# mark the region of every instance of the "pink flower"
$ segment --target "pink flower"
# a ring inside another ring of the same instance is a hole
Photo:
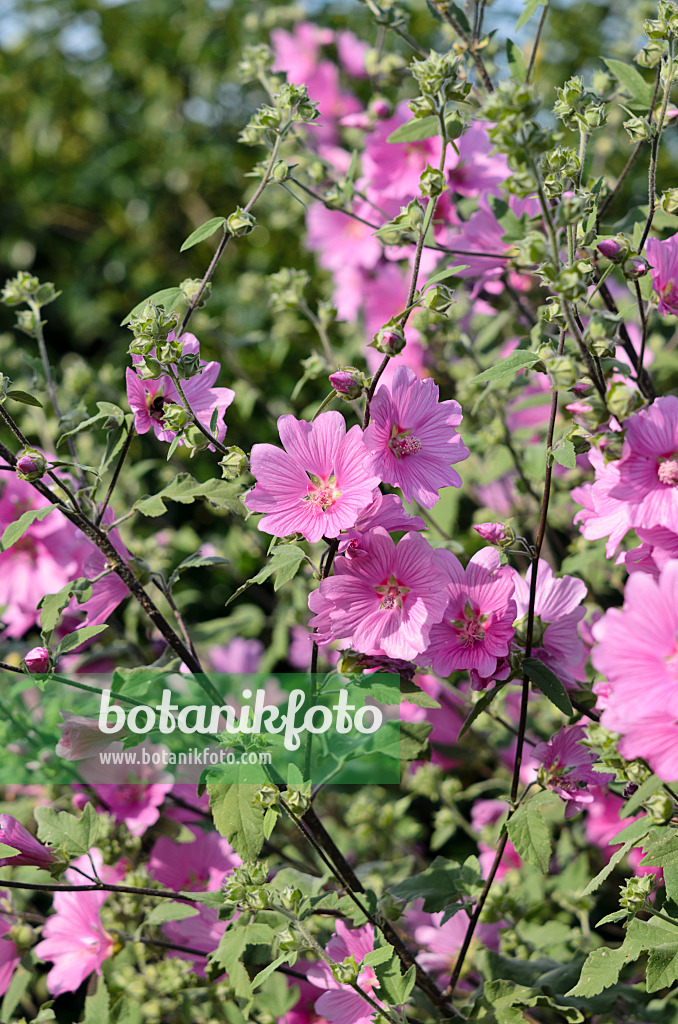
[[[651,267],[652,287],[659,298],[658,309],[661,315],[678,315],[678,235],[674,235],[670,238],[663,241],[654,238],[648,239],[646,246],[646,251]]]
[[[100,976],[102,963],[113,953],[114,939],[102,926],[100,916],[101,907],[110,894],[105,891],[84,892],[56,892],[53,902],[55,913],[43,927],[43,939],[34,949],[40,959],[54,962],[47,979],[49,992],[55,996],[77,990],[86,977],[94,971]],[[124,876],[125,870],[122,864],[105,869],[100,852],[94,848],[90,853],[96,866],[99,877],[109,883],[118,883]],[[83,884],[84,878],[74,868],[81,868],[89,878],[93,876],[89,856],[84,856],[74,860],[65,877],[72,884]]]
[[[468,926],[468,915],[459,911],[443,923],[444,911],[432,914],[424,912],[420,907],[422,901],[417,901],[412,908],[408,910],[406,917],[407,925],[420,951],[417,955],[417,960],[424,969],[437,975],[439,981],[448,980],[455,963],[457,955],[464,941]],[[499,929],[498,925],[481,925],[474,932],[474,942],[497,951]]]
[[[112,739],[110,735],[103,734],[100,730],[98,719],[89,718],[61,710],[61,716],[64,722],[59,724],[62,733],[55,750],[57,756],[69,761],[80,760],[94,756],[111,745]]]
[[[132,367],[126,370],[127,394],[130,407],[135,416],[135,429],[140,435],[148,432],[152,427],[158,440],[171,442],[175,437],[175,432],[164,428],[162,424],[164,404],[169,403],[183,405],[170,376],[163,376],[154,380],[142,380]],[[213,388],[220,369],[220,363],[200,361],[201,373],[182,381],[182,388],[192,411],[203,426],[209,430],[214,412],[218,410],[216,437],[222,441],[227,429],[223,419],[225,411],[236,396],[230,388]],[[182,355],[199,355],[199,341],[194,335],[185,332],[179,340],[183,341]],[[173,340],[174,332],[170,332],[168,340]],[[137,363],[141,357],[133,357]]]
[[[462,420],[461,408],[455,400],[438,402],[438,386],[429,378],[421,381],[411,369],[401,365],[394,373],[390,388],[385,385],[378,387],[370,407],[371,421],[365,432],[365,444],[371,454],[365,464],[367,470],[376,474],[385,482],[401,488],[406,501],[416,500],[426,508],[432,508],[438,500],[440,487],[461,485],[461,477],[451,466],[466,459],[470,455],[455,428]]]
[[[478,842],[481,873],[484,878],[489,877],[496,853],[496,845],[491,845],[482,837],[492,830],[488,827],[496,824],[506,813],[507,805],[505,801],[499,800],[481,800],[474,801],[471,812],[471,823],[474,830],[482,835]],[[496,876],[499,881],[512,869],[520,869],[522,865],[521,859],[512,843],[508,839]],[[492,839],[498,838],[496,834],[487,836]]]
[[[498,187],[509,176],[509,170],[504,156],[493,151],[493,145],[488,136],[486,126],[480,122],[471,122],[462,136],[456,140],[458,155],[449,146],[446,167],[448,185],[453,192],[466,196],[498,194]]]
[[[630,417],[625,424],[626,430],[622,456],[618,464],[619,482],[610,492],[610,497],[626,502],[632,506],[629,511],[632,526],[648,528],[663,526],[673,529],[678,519],[678,398],[673,396],[659,398],[649,407]]]
[[[58,510],[54,510],[40,522],[33,523],[22,537],[6,551],[0,553],[0,607],[4,607],[1,618],[6,627],[5,635],[12,638],[20,637],[40,619],[38,604],[45,594],[55,593],[73,579],[82,575],[85,560],[93,550],[92,546]],[[26,511],[44,507],[49,503],[28,483],[17,479],[15,474],[0,473],[0,533]]]
[[[217,672],[232,674],[252,674],[258,671],[260,662],[265,650],[261,641],[254,639],[245,639],[241,637],[234,637],[227,645],[211,647],[209,654],[209,659],[213,668]]]
[[[607,557],[611,558],[627,532],[631,529],[632,504],[622,498],[613,497],[613,492],[619,493],[620,471],[619,462],[605,463],[604,456],[593,448],[588,453],[589,460],[597,473],[594,481],[572,489],[571,494],[572,499],[584,507],[574,515],[574,523],[579,524],[582,535],[590,541],[605,537],[609,538],[606,548]]]
[[[577,625],[585,617],[585,609],[580,605],[587,592],[586,583],[571,576],[555,577],[549,564],[540,558],[538,564],[532,656],[539,659],[552,670],[566,687],[586,678],[584,667],[587,654],[586,646],[578,635]],[[528,611],[532,567],[530,566],[524,579],[513,569],[517,610],[517,627],[523,624]]]
[[[514,635],[513,623],[516,616],[516,605],[513,599],[514,584],[513,571],[508,566],[500,568],[500,555],[494,548],[485,548],[472,557],[465,570],[454,554],[444,549],[436,550],[434,557],[436,564],[444,571],[447,578],[446,596],[447,604],[442,621],[431,628],[428,650],[417,660],[422,664],[431,664],[435,673],[441,676],[449,676],[452,671],[475,670],[483,678],[490,678],[497,667],[498,661],[508,655],[511,641]]]
[[[33,648],[26,653],[23,660],[27,671],[36,674],[40,674],[48,672],[50,667],[50,652],[45,646],[39,646]]]
[[[207,832],[194,823],[188,827],[194,838],[193,842],[178,842],[167,837],[159,837],[152,847],[148,867],[149,873],[166,888],[174,890],[217,891],[228,874],[241,865],[241,859],[233,850],[227,840],[213,831]]]
[[[473,528],[479,535],[485,541],[492,544],[499,544],[508,539],[509,533],[505,525],[498,523],[488,522],[479,524],[473,526]]]
[[[312,424],[285,414],[278,419],[278,427],[285,451],[269,444],[255,444],[251,454],[251,471],[258,481],[247,497],[246,506],[253,511],[268,513],[258,522],[258,529],[280,538],[299,531],[308,541],[317,542],[324,536],[334,538],[344,529],[353,526],[360,512],[371,502],[373,491],[380,480],[363,466],[367,452],[364,445],[362,429],[356,425],[347,432],[344,417],[336,411],[320,414]]]
[[[670,560],[656,579],[645,573],[632,573],[626,584],[623,608],[610,608],[592,628],[596,643],[592,655],[594,667],[606,680],[610,688],[601,719],[605,727],[620,734],[619,752],[628,759],[645,758],[657,774],[668,781],[678,779],[678,689],[676,685],[676,668],[678,663],[678,560]]]
[[[368,270],[374,268],[382,256],[382,245],[374,233],[374,228],[338,210],[330,210],[320,203],[310,205],[307,216],[307,232],[306,243],[311,250],[319,252],[318,262],[324,268],[335,271],[348,267],[353,267]],[[367,203],[359,202],[354,205],[355,214],[371,223],[375,223],[375,212]],[[377,224],[383,219],[376,215]]]
[[[434,561],[431,548],[420,535],[407,533],[396,546],[386,530],[378,528],[371,533],[367,557],[355,558],[337,557],[334,563],[334,576],[321,581],[319,589],[309,596],[309,606],[315,614],[309,624],[318,630],[317,641],[325,644],[335,639],[342,647],[350,646],[361,653],[376,654],[383,651],[391,658],[410,660],[426,648],[431,627],[441,619],[446,602],[445,577]]]
[[[6,916],[0,912],[0,995],[4,995],[8,988],[21,959],[22,951],[17,948],[14,941],[8,936],[16,923],[16,919]],[[2,890],[0,894],[0,898],[4,903],[11,905],[7,891]]]
[[[164,750],[145,741],[128,752],[138,760],[123,764],[103,764],[98,754],[81,764],[80,773],[84,781],[88,783],[102,802],[106,811],[112,815],[116,822],[123,822],[133,835],[140,836],[158,820],[160,807],[173,785],[166,782],[157,764],[153,765],[153,755]],[[84,806],[88,799],[85,793],[78,793],[75,803]],[[123,750],[122,743],[114,743],[111,749],[116,752]],[[142,760],[144,751],[149,759],[145,765]]]
[[[18,850],[17,855],[0,857],[0,866],[34,866],[47,869],[52,865],[54,858],[52,852],[34,838],[20,822],[9,814],[0,814],[0,843]]]
[[[581,724],[570,727],[564,727],[548,741],[537,744],[532,751],[532,757],[542,762],[544,782],[552,789],[567,803],[565,817],[569,818],[582,809],[579,805],[592,803],[594,797],[588,786],[601,786],[613,781],[616,777],[615,773],[604,773],[593,771],[592,766],[597,759],[597,753],[582,745],[581,741],[585,736],[585,729]]]
[[[375,1011],[354,989],[335,980],[329,965],[323,961],[308,968],[307,978],[317,988],[325,990],[315,1004],[315,1012],[330,1024],[371,1024]],[[326,946],[327,955],[337,964],[353,956],[358,967],[374,947],[373,927],[369,923],[358,929],[350,929],[342,920],[337,920],[335,934]],[[372,967],[366,967],[358,973],[357,985],[375,1001],[380,1003],[373,990],[380,986]]]
[[[359,38],[353,33],[349,31],[339,31],[337,35],[336,42],[339,59],[342,65],[351,76],[361,78],[366,77],[365,62],[365,57],[370,45]]]
[[[426,530],[426,524],[422,518],[408,515],[403,507],[401,499],[396,495],[385,495],[376,489],[373,502],[360,513],[353,527],[342,534],[338,550],[338,554],[345,554],[349,557],[360,557],[367,553],[371,532],[379,526],[390,532],[401,531]]]
[[[398,128],[412,118],[407,102],[403,101],[398,106],[392,117],[379,121],[367,137],[362,162],[364,176],[369,183],[367,191],[369,198],[383,207],[385,200],[391,200],[397,205],[405,205],[415,196],[419,194],[419,179],[427,164],[436,167],[440,164],[441,142],[439,135],[425,140],[407,143],[389,143],[388,138]]]

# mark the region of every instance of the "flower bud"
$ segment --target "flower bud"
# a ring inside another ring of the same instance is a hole
[[[38,313],[32,309],[17,310],[16,317],[16,325],[18,329],[30,336],[34,336],[44,322],[40,320]]]
[[[392,107],[388,100],[382,96],[374,96],[369,104],[369,113],[380,119],[389,117],[391,113]]]
[[[625,277],[630,280],[637,280],[644,276],[648,271],[648,265],[642,257],[634,255],[626,259],[622,265],[621,269]]]
[[[135,366],[135,370],[142,380],[153,379],[157,379],[163,375],[163,368],[160,362],[153,357],[147,356]]]
[[[33,448],[25,448],[19,455],[16,465],[17,476],[21,479],[31,482],[41,479],[47,469],[47,461],[43,455],[37,450]]]
[[[628,253],[628,245],[624,245],[618,238],[612,238],[610,239],[604,239],[597,244],[597,248],[603,257],[615,262],[624,258]]]
[[[24,656],[23,663],[27,671],[32,674],[44,674],[50,671],[51,663],[51,658],[49,650],[43,646],[39,646],[32,649]]]
[[[620,421],[631,415],[642,403],[642,398],[638,392],[634,391],[625,384],[621,382],[614,382],[610,388],[607,397],[607,405],[610,412]]]
[[[202,451],[208,448],[210,443],[199,428],[193,424],[191,424],[185,428],[183,437],[186,444],[191,450],[191,456],[198,451]]]
[[[404,334],[401,328],[394,326],[382,328],[375,336],[371,346],[386,355],[393,356],[397,355],[404,349],[406,342]]]
[[[425,213],[424,208],[421,203],[416,200],[412,200],[407,207],[401,209],[401,213],[405,215],[408,226],[415,232],[419,232],[423,225]]]
[[[177,376],[181,379],[188,379],[201,373],[200,357],[198,353],[187,353],[180,356],[176,361],[176,370]]]
[[[664,825],[668,823],[674,815],[676,811],[675,803],[667,793],[663,792],[657,792],[644,802],[644,807],[647,809],[649,818],[652,823],[658,825]]]
[[[378,911],[381,913],[382,917],[391,922],[396,922],[403,916],[405,905],[405,901],[399,899],[388,893],[387,893],[379,899],[377,906]]]
[[[56,746],[55,752],[58,757],[70,761],[82,760],[93,756],[110,746],[111,742],[122,738],[121,733],[116,733],[115,737],[101,732],[98,719],[78,715],[62,710],[61,715],[63,722],[58,724],[61,731],[61,736]]]
[[[354,956],[350,955],[342,963],[332,964],[331,969],[334,979],[341,984],[350,984],[357,981],[359,971]]]
[[[484,540],[491,544],[501,545],[514,539],[513,531],[505,524],[487,522],[472,526],[479,536]]]
[[[253,802],[264,808],[268,808],[278,806],[280,794],[277,787],[271,784],[264,784],[257,789]]]
[[[282,183],[288,179],[290,175],[290,167],[286,160],[278,160],[273,166],[271,172],[271,180],[277,183]]]
[[[162,423],[164,428],[171,430],[177,433],[181,432],[184,428],[191,420],[190,415],[184,407],[176,403],[165,403],[163,407],[163,412]]]
[[[620,905],[631,912],[636,913],[643,909],[649,896],[656,884],[656,880],[652,874],[647,874],[642,876],[634,876],[628,879],[626,883],[620,887]]]
[[[673,188],[665,191],[662,195],[660,201],[661,209],[670,214],[674,214],[678,213],[678,188]]]
[[[239,207],[226,219],[226,225],[230,234],[235,237],[241,237],[250,233],[256,225],[254,217],[249,213]]]
[[[6,397],[7,393],[12,386],[12,382],[10,378],[0,372],[0,403],[2,403]]]
[[[420,179],[420,192],[425,196],[437,196],[447,189],[447,185],[444,173],[428,164],[422,173]]]
[[[186,300],[190,305],[200,292],[201,287],[203,283],[201,279],[184,279],[179,286]],[[211,293],[212,286],[211,282],[207,282],[203,288],[200,300],[195,308],[202,308],[208,300]]]
[[[306,793],[298,789],[287,791],[286,798],[286,803],[293,811],[301,816],[307,811],[310,806],[310,792]]]
[[[227,450],[227,454],[223,456],[219,463],[222,469],[222,479],[233,480],[242,475],[249,467],[249,460],[245,452],[240,448],[236,446],[230,446]]]
[[[553,356],[547,363],[547,368],[552,384],[555,389],[569,389],[577,382],[577,369],[574,361],[570,356]]]
[[[447,313],[453,304],[454,300],[449,289],[442,285],[436,284],[426,290],[421,299],[422,306],[441,314]]]
[[[360,370],[351,366],[344,366],[329,375],[329,383],[341,397],[348,401],[354,400],[360,397],[365,388],[365,378]]]

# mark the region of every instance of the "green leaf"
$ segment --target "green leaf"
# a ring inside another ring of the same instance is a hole
[[[519,371],[532,366],[541,361],[536,353],[525,350],[516,350],[507,357],[482,372],[471,379],[470,383],[497,382],[507,380],[516,376]]]
[[[582,967],[580,978],[575,987],[565,994],[569,997],[589,998],[616,984],[623,968],[638,958],[646,947],[646,927],[643,922],[630,921],[624,942],[618,949],[603,948],[594,950],[587,958]]]
[[[99,977],[97,981],[97,988],[93,995],[88,995],[85,1001],[85,1011],[83,1020],[83,1024],[109,1024],[110,1002],[110,996],[103,977]]]
[[[674,943],[660,945],[650,949],[646,973],[646,989],[648,993],[654,992],[672,985],[678,978],[678,940]],[[678,937],[678,928],[675,933]]]
[[[521,29],[529,20],[538,8],[540,6],[546,6],[549,0],[525,0],[524,9],[518,20],[516,26],[516,30]]]
[[[158,925],[165,922],[181,920],[195,916],[199,913],[198,909],[183,902],[178,902],[165,899],[155,906],[146,917],[144,923],[146,925]]]
[[[173,571],[169,579],[168,584],[171,588],[177,582],[181,574],[186,570],[206,566],[221,565],[230,563],[228,559],[220,556],[207,556],[196,553],[183,560]]]
[[[225,837],[243,860],[256,860],[264,843],[264,809],[252,801],[258,787],[249,784],[231,783],[207,783],[207,789],[212,813],[215,825],[220,834]]]
[[[424,140],[439,134],[440,132],[440,122],[437,116],[433,115],[423,118],[414,118],[398,128],[387,138],[387,142],[392,143],[405,143]]]
[[[640,106],[647,110],[651,104],[654,87],[647,82],[636,68],[619,60],[602,58],[608,69]]]
[[[410,722],[402,720],[399,728],[400,748],[400,761],[413,761],[430,758],[429,736],[433,725],[428,721],[416,722]]]
[[[74,650],[87,640],[99,634],[109,627],[106,623],[92,626],[82,627],[64,637],[59,644],[54,653],[55,660],[64,654]]]
[[[125,420],[125,415],[122,409],[118,406],[108,402],[96,402],[99,412],[80,422],[77,426],[61,435],[57,441],[57,448],[67,439],[80,433],[91,430],[97,427],[101,429],[113,430],[123,424]]]
[[[205,499],[217,508],[224,508],[243,516],[246,511],[238,497],[241,492],[240,486],[224,480],[213,479],[203,483],[198,481],[188,473],[180,473],[165,487],[155,495],[144,495],[135,502],[133,509],[148,517],[157,517],[163,515],[167,510],[166,502],[173,501],[188,505],[198,498]]]
[[[394,952],[393,946],[385,945],[376,948],[369,952],[361,963],[366,966],[370,966],[374,967],[392,959]]]
[[[380,986],[380,995],[383,994],[388,1001],[397,1006],[403,1006],[407,1001],[415,984],[415,969],[413,965],[403,976],[400,957],[394,953],[389,963],[381,963],[376,966],[375,970]]]
[[[642,820],[631,824],[642,826],[637,830],[638,834],[633,833],[613,855],[610,860],[603,868],[587,885],[578,898],[581,899],[596,891],[612,872],[616,866],[628,853],[632,849],[639,845],[642,840],[648,833],[647,824],[643,824]]]
[[[65,811],[60,812],[50,807],[42,806],[35,807],[34,814],[38,827],[38,837],[40,841],[58,849],[63,849],[70,858],[85,855],[95,846],[106,830],[105,820],[99,816],[91,803],[87,803],[79,818]]]
[[[252,981],[251,986],[254,991],[263,984],[279,967],[287,963],[296,961],[297,951],[288,951],[277,958],[261,970]]]
[[[436,857],[432,864],[422,872],[392,887],[391,891],[393,895],[408,902],[421,898],[424,900],[423,909],[429,913],[435,913],[460,899],[477,897],[483,887],[477,859],[473,856],[462,864],[443,857]]]
[[[569,717],[574,713],[568,694],[563,685],[551,669],[538,659],[534,658],[524,658],[523,663],[523,670],[537,688],[541,692],[563,713]]]
[[[252,585],[262,583],[275,573],[277,574],[273,589],[276,591],[295,576],[300,566],[306,557],[304,551],[296,545],[292,544],[276,545],[273,550],[271,559],[255,576],[249,579],[236,590],[226,602],[226,606],[230,605],[235,599]]]
[[[551,842],[549,829],[544,817],[544,808],[546,803],[551,801],[552,793],[542,792],[520,805],[506,824],[509,837],[520,857],[528,863],[536,867],[544,874],[548,871],[551,853]]]
[[[191,248],[200,242],[210,237],[220,228],[224,226],[225,222],[225,217],[217,217],[209,220],[199,227],[189,235],[180,248],[181,253]]]
[[[19,964],[14,971],[11,981],[5,993],[0,1010],[0,1019],[5,1020],[10,1020],[16,1008],[19,1004],[30,983],[32,976],[31,972],[25,969],[22,964]]]
[[[43,520],[56,506],[52,504],[38,509],[34,509],[26,511],[16,520],[8,525],[0,538],[0,552],[6,551],[23,536],[33,523]]]
[[[473,706],[467,716],[459,732],[457,739],[459,740],[468,730],[476,719],[487,709],[506,683],[500,682],[495,685],[492,689],[486,690]]]
[[[507,38],[506,45],[506,50],[508,63],[511,76],[518,82],[525,82],[527,77],[527,67],[521,49],[511,40]]]
[[[7,392],[6,397],[25,405],[39,408],[43,408],[42,403],[32,395],[21,390],[14,390]]]
[[[228,974],[230,983],[234,988],[236,997],[249,1001],[252,997],[252,987],[248,973],[242,962],[243,954],[248,945],[264,945],[271,946],[275,938],[275,932],[270,926],[262,923],[251,921],[243,926],[233,925],[226,930],[216,950],[212,955],[211,962],[215,962],[224,967]]]
[[[651,840],[643,844],[643,848],[645,855],[639,865],[643,866],[670,867],[678,866],[678,839],[674,829],[668,829],[664,826],[652,829],[649,835]],[[640,845],[637,841],[635,845]]]
[[[184,298],[184,294],[180,288],[175,287],[160,290],[150,295],[135,306],[120,324],[120,326],[125,326],[129,323],[132,316],[140,313],[148,302],[152,302],[157,306],[163,306],[167,312],[173,311],[180,303]]]
[[[455,265],[457,266],[448,267],[438,273],[426,281],[425,289],[434,284],[444,280],[449,277],[455,275],[461,271],[467,269],[469,265]]]
[[[562,439],[558,444],[551,449],[551,453],[556,462],[566,468],[572,469],[576,468],[576,454],[573,442],[567,439]]]
[[[40,623],[43,638],[47,643],[65,607],[69,604],[71,598],[75,593],[79,603],[88,600],[92,593],[90,581],[82,577],[67,583],[61,590],[53,594],[46,594],[37,605],[40,610]]]

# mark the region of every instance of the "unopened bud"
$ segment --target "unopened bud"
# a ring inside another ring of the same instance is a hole
[[[25,448],[19,456],[16,465],[17,476],[21,479],[31,482],[41,479],[47,468],[47,461],[43,455],[38,450],[31,448]]]
[[[447,189],[447,185],[444,173],[438,169],[427,164],[426,168],[422,173],[420,179],[420,192],[425,196],[437,196]]]
[[[240,237],[248,234],[253,230],[256,225],[256,221],[252,215],[241,208],[237,208],[237,210],[228,217],[226,223],[227,228],[230,234],[235,237]]]
[[[487,522],[472,526],[482,539],[491,544],[501,545],[514,539],[513,531],[505,524]]]
[[[24,657],[23,662],[27,672],[34,674],[45,674],[50,670],[51,658],[49,650],[43,646],[32,648]]]
[[[233,480],[242,475],[249,467],[249,461],[245,452],[240,448],[236,446],[232,446],[227,449],[227,454],[223,456],[219,463],[222,469],[222,478],[228,480]]]
[[[365,388],[365,378],[360,370],[351,366],[340,367],[340,368],[329,376],[329,383],[341,397],[348,401],[354,400],[360,397]]]
[[[642,257],[635,255],[626,259],[623,263],[621,268],[625,277],[630,280],[637,280],[643,277],[648,271],[648,265]]]
[[[386,355],[393,356],[397,355],[404,349],[406,342],[404,334],[401,328],[393,326],[382,328],[376,335],[371,345],[379,351]]]
[[[612,261],[616,261],[621,257],[623,259],[628,252],[628,247],[621,244],[619,240],[613,238],[601,240],[597,245],[597,248],[601,255]]]

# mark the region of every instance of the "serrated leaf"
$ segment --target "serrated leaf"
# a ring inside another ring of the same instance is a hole
[[[662,782],[656,774],[652,774],[637,789],[623,806],[619,809],[619,817],[624,818],[632,816],[642,805],[646,800],[656,792],[660,791],[662,787]]]
[[[437,116],[433,115],[423,118],[414,118],[402,125],[391,133],[387,140],[390,143],[405,143],[424,140],[439,134],[440,132],[440,123]]]
[[[264,843],[264,809],[252,801],[258,787],[250,784],[228,783],[208,783],[206,788],[209,796],[210,806],[217,831],[228,840],[230,844],[243,860],[254,861],[258,856]]]
[[[395,896],[408,902],[418,899],[424,899],[423,909],[428,913],[434,913],[444,909],[448,905],[464,898],[477,896],[483,886],[477,860],[470,858],[463,864],[441,857],[436,857],[432,864],[422,872],[392,887],[390,891]]]
[[[238,497],[241,491],[239,486],[225,480],[215,479],[204,482],[198,481],[188,473],[180,473],[165,487],[155,495],[144,495],[135,502],[133,509],[148,517],[158,517],[167,511],[167,501],[189,504],[199,498],[205,499],[218,508],[226,508],[240,515],[245,515],[245,509]]]
[[[231,596],[226,603],[226,607],[252,585],[264,582],[275,573],[276,577],[273,587],[276,591],[295,576],[300,566],[306,557],[304,551],[296,545],[292,544],[276,545],[273,550],[271,559],[256,575],[243,583]]]
[[[415,966],[411,966],[403,976],[401,961],[398,955],[394,953],[390,962],[378,964],[375,970],[380,986],[380,993],[390,1002],[396,1006],[401,1006],[405,1004],[414,986],[415,978]]]
[[[516,26],[516,30],[521,29],[529,20],[538,8],[540,6],[546,6],[548,1],[549,0],[525,0],[524,9],[518,20]]]
[[[297,955],[297,951],[288,951],[280,956],[260,971],[252,981],[251,986],[254,991],[263,984],[279,967],[287,963],[295,962]]]
[[[596,922],[596,928],[601,927],[602,925],[628,919],[629,913],[625,910],[621,910],[614,912],[607,915]]]
[[[661,945],[650,949],[646,973],[646,989],[648,993],[654,992],[672,985],[678,978],[678,941],[674,943]],[[678,935],[678,928],[675,933]]]
[[[199,911],[195,908],[183,902],[177,902],[165,899],[155,906],[145,918],[144,924],[149,925],[158,925],[165,922],[182,920],[188,918],[198,915]]]
[[[32,395],[21,390],[11,390],[6,393],[6,397],[25,405],[39,408],[43,408],[42,403]]]
[[[610,860],[604,867],[587,885],[578,898],[581,899],[596,891],[612,872],[616,866],[627,854],[631,849],[635,848],[647,833],[647,828],[644,834],[637,837],[633,837],[627,840],[612,856]]]
[[[509,837],[521,859],[537,868],[544,874],[548,871],[551,853],[551,839],[549,830],[543,815],[543,797],[547,794],[539,794],[521,805],[507,821],[506,826]]]
[[[173,571],[169,579],[170,588],[179,578],[182,573],[187,570],[200,567],[228,564],[230,559],[219,556],[208,556],[197,553],[183,560]]]
[[[595,950],[588,956],[582,967],[580,977],[575,987],[565,994],[569,997],[589,998],[616,984],[623,968],[637,959],[647,947],[645,923],[633,919],[629,924],[623,945],[616,949],[604,948]]]
[[[672,867],[678,865],[678,837],[673,829],[657,828],[650,833],[650,841],[642,845],[645,855],[640,864],[641,866]]]
[[[512,40],[507,39],[506,44],[506,51],[510,74],[517,82],[525,82],[527,75],[527,66],[521,50]]]
[[[74,650],[86,641],[101,633],[108,628],[107,624],[93,625],[95,626],[82,627],[64,637],[60,642],[54,653],[55,660],[64,654]]]
[[[109,1024],[110,1004],[110,996],[103,977],[97,978],[97,988],[93,995],[88,995],[85,1001],[85,1011],[83,1020],[83,1024]]]
[[[54,594],[46,594],[37,605],[40,610],[40,624],[43,637],[47,643],[63,611],[75,594],[80,604],[91,597],[91,583],[84,576],[68,583],[60,590]]]
[[[485,691],[482,695],[476,702],[467,716],[459,732],[457,739],[461,739],[473,723],[490,705],[505,684],[501,682],[495,685],[492,689]]]
[[[42,521],[56,506],[52,504],[38,509],[34,509],[26,511],[16,520],[8,525],[0,538],[0,553],[7,550],[20,539],[35,522]]]
[[[96,402],[98,412],[79,423],[72,429],[60,435],[57,441],[57,448],[67,439],[83,432],[93,429],[99,425],[103,428],[107,424],[106,429],[114,429],[122,425],[125,420],[124,411],[118,406],[108,402]]]
[[[570,717],[573,713],[572,704],[565,688],[553,671],[537,658],[525,658],[522,663],[524,672],[537,688],[542,693],[564,714]]]
[[[472,378],[469,383],[498,382],[512,378],[522,369],[528,368],[539,362],[540,358],[536,353],[525,350],[516,350],[506,358]]]
[[[171,312],[177,307],[184,297],[182,290],[177,287],[173,287],[160,290],[148,296],[134,307],[121,323],[120,326],[125,326],[129,323],[132,316],[140,313],[148,302],[152,302],[157,306],[163,306],[167,312]]]
[[[65,811],[60,812],[50,807],[42,806],[35,807],[34,814],[38,827],[38,837],[40,841],[58,849],[62,848],[70,858],[85,855],[98,841],[105,831],[105,825],[91,803],[87,803],[79,818]]]
[[[556,446],[551,449],[551,453],[556,462],[566,468],[572,469],[576,468],[576,454],[573,442],[567,439],[562,439]]]
[[[191,248],[200,242],[212,236],[219,228],[224,226],[226,221],[224,217],[217,217],[209,220],[195,230],[189,235],[180,248],[181,253]]]
[[[638,104],[647,110],[652,100],[653,86],[647,82],[636,68],[619,60],[608,58],[602,59],[610,72],[621,84]]]

